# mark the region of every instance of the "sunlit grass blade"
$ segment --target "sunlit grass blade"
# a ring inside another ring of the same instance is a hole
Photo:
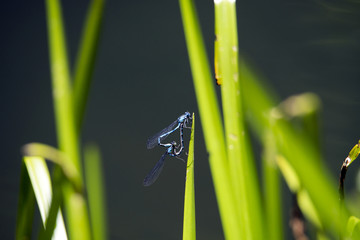
[[[215,31],[217,42],[217,54],[218,70],[221,74],[221,78],[222,82],[221,87],[222,103],[224,116],[225,134],[229,164],[233,187],[236,198],[236,211],[239,215],[240,222],[238,226],[243,234],[243,239],[263,239],[262,208],[260,201],[260,192],[258,178],[255,166],[255,161],[252,157],[248,134],[244,124],[244,116],[242,102],[242,92],[246,90],[246,86],[242,84],[239,74],[238,49],[236,8],[235,1],[223,0],[215,0]]]
[[[74,86],[73,90],[74,104],[74,110],[76,125],[78,132],[80,131],[85,111],[88,94],[90,87],[92,74],[94,70],[94,66],[99,39],[102,23],[104,8],[105,0],[92,0],[89,7],[86,20],[83,31],[82,38],[80,43],[79,50],[74,71]]]
[[[50,56],[50,62],[52,77],[53,96],[58,140],[60,146],[60,150],[64,151],[74,163],[78,171],[80,170],[80,165],[77,135],[75,129],[73,109],[73,103],[69,70],[65,37],[63,27],[63,22],[61,14],[61,7],[58,0],[46,0],[48,32]]]
[[[34,212],[35,206],[35,198],[33,190],[25,164],[26,163],[22,163],[21,168],[19,196],[18,208],[16,224],[16,233],[15,240],[31,239],[33,219]]]
[[[44,159],[40,157],[24,157],[24,162],[33,188],[44,226],[46,225],[46,221],[49,214],[50,206],[52,199],[52,190],[50,176],[47,166]],[[52,235],[52,239],[61,240],[67,239],[67,236],[62,216],[60,209],[57,210],[56,226]]]
[[[105,187],[100,153],[98,147],[95,145],[87,145],[85,148],[84,166],[85,168],[85,178],[87,190],[91,225],[92,226],[93,240],[103,240],[107,239],[106,203],[105,194]]]
[[[209,153],[209,160],[219,208],[225,236],[228,239],[241,239],[242,235],[239,226],[239,215],[236,211],[236,200],[233,191],[227,158],[224,135],[220,113],[214,87],[214,81],[211,75],[210,69],[200,28],[194,3],[192,0],[179,0],[182,19],[185,36],[193,79],[204,135],[207,150]]]
[[[291,191],[295,194],[297,198],[297,202],[302,212],[305,216],[316,228],[321,230],[323,229],[323,225],[320,220],[319,215],[306,190],[302,187],[301,182],[296,173],[296,172],[286,159],[282,156],[277,156],[277,163]]]
[[[59,209],[62,204],[63,197],[62,196],[62,192],[60,186],[63,179],[63,170],[62,172],[60,168],[55,168],[56,171],[53,171],[52,178],[52,192],[53,192],[50,206],[49,211],[47,218],[45,222],[45,228],[41,231],[39,236],[39,240],[46,240],[51,239],[55,230],[56,225],[58,216]]]
[[[78,135],[75,127],[75,123],[73,107],[73,99],[70,80],[69,70],[63,23],[60,4],[58,0],[46,0],[46,5],[48,32],[50,56],[50,64],[51,68],[54,105],[58,141],[60,150],[64,152],[74,164],[78,172],[82,175],[80,160],[79,156]],[[70,184],[63,184],[64,205],[65,207],[68,227],[70,238],[79,240],[86,239],[90,239],[90,233],[86,203],[81,192],[75,192],[74,188]]]
[[[264,208],[266,215],[265,220],[265,225],[267,228],[267,239],[272,240],[279,240],[283,239],[282,212],[282,196],[280,176],[278,167],[276,161],[277,153],[276,146],[273,136],[269,130],[263,137],[264,152],[262,158],[263,176],[264,198]]]
[[[195,116],[193,113],[192,120],[192,128],[187,161],[186,180],[185,187],[184,208],[183,231],[183,240],[196,240],[196,227],[195,208],[195,204],[194,171],[194,147],[195,125]]]

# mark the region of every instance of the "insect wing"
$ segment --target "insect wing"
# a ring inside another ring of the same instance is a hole
[[[153,184],[156,181],[160,174],[162,170],[164,165],[165,157],[167,153],[165,152],[160,159],[156,164],[154,167],[145,178],[143,182],[144,187],[145,186],[149,186]]]
[[[151,137],[147,140],[147,149],[151,149],[158,145],[158,139],[160,136],[165,134],[173,130],[178,124],[178,120],[175,120],[174,122],[170,124],[170,125],[159,132]],[[160,140],[161,140],[165,139],[168,135],[164,135]]]

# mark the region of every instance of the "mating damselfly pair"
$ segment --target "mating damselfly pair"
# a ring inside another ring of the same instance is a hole
[[[164,165],[166,154],[173,157],[177,157],[181,154],[184,149],[183,128],[192,128],[188,125],[190,125],[192,118],[190,112],[186,112],[180,116],[172,123],[167,127],[148,139],[147,144],[147,149],[151,149],[158,145],[166,148],[166,150],[154,167],[148,174],[145,178],[143,182],[143,186],[149,186],[155,182],[162,170]],[[162,143],[162,140],[165,140],[169,135],[177,130],[179,128],[180,136],[180,145],[173,141],[170,143]]]

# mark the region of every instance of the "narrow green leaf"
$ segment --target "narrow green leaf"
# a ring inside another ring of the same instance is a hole
[[[61,13],[61,7],[58,0],[46,0],[48,32],[50,55],[50,62],[52,77],[53,96],[58,140],[60,146],[60,150],[65,152],[74,164],[80,173],[80,166],[77,135],[75,129],[73,109],[73,101],[72,96],[67,53]]]
[[[74,101],[74,110],[76,125],[78,132],[80,132],[83,119],[85,111],[87,99],[90,87],[92,74],[94,70],[94,65],[98,46],[100,33],[102,24],[103,13],[105,0],[92,0],[89,7],[80,45],[75,67],[74,78],[74,87],[73,91]]]
[[[35,195],[38,205],[43,223],[44,227],[46,224],[47,217],[49,214],[50,206],[52,199],[52,190],[50,176],[46,163],[44,159],[40,157],[24,157],[24,162],[26,166],[28,173]],[[59,208],[57,211],[56,226],[52,238],[54,240],[62,240],[67,239],[67,237],[62,215]]]
[[[52,77],[53,94],[57,134],[59,149],[65,153],[73,163],[77,171],[82,177],[82,172],[79,153],[78,135],[75,126],[73,98],[71,88],[66,44],[60,3],[58,0],[46,0],[46,5],[50,58],[50,62]],[[68,228],[71,239],[82,240],[91,239],[86,202],[81,192],[77,192],[69,182],[62,185]]]
[[[278,155],[277,158],[277,163],[288,186],[293,193],[300,191],[301,187],[301,183],[299,178],[297,175],[295,170],[289,163],[282,155]]]
[[[296,194],[298,203],[301,210],[308,220],[314,224],[317,228],[322,229],[323,225],[320,220],[319,215],[306,190],[302,187],[300,179],[297,175],[295,170],[284,157],[279,155],[277,158],[277,163],[284,177],[286,182],[293,193]]]
[[[215,31],[217,42],[218,64],[219,72],[221,72],[222,83],[221,85],[223,113],[224,113],[225,133],[229,165],[232,181],[233,189],[236,199],[236,211],[239,215],[240,222],[238,226],[243,234],[242,239],[263,239],[262,207],[260,201],[260,192],[258,178],[256,171],[254,159],[252,157],[248,133],[244,125],[244,116],[242,102],[242,91],[247,91],[243,87],[239,73],[237,27],[236,8],[235,1],[229,0],[215,0]]]
[[[213,84],[214,84],[211,74],[197,15],[193,0],[179,0],[182,19],[185,36],[196,95],[204,134],[207,151],[209,152],[209,161],[217,198],[225,236],[228,239],[241,239],[241,234],[239,226],[239,215],[236,209],[236,201],[232,186],[228,163],[224,137],[224,133],[220,116],[220,112]]]
[[[185,188],[184,207],[183,231],[183,240],[196,240],[196,230],[195,207],[195,200],[194,177],[194,147],[195,125],[195,116],[193,113],[192,120],[192,128],[187,161],[186,178]]]
[[[262,166],[263,168],[264,203],[266,218],[266,222],[265,226],[267,227],[267,239],[272,240],[280,240],[284,238],[283,234],[282,217],[282,209],[283,205],[281,196],[282,196],[280,176],[276,161],[277,153],[276,145],[274,139],[269,130],[263,139],[264,150],[262,158],[263,162]]]
[[[39,239],[42,240],[48,240],[52,238],[56,225],[58,212],[62,203],[62,199],[61,182],[64,177],[63,176],[63,170],[62,172],[60,168],[55,168],[55,171],[53,171],[52,186],[53,193],[52,195],[51,204],[49,210],[49,211],[45,224],[45,228],[40,232]]]
[[[33,190],[25,164],[22,161],[21,170],[20,181],[19,194],[19,198],[17,214],[16,227],[16,235],[15,240],[22,240],[31,239],[33,219],[35,203],[35,198]]]
[[[103,240],[107,239],[106,206],[105,189],[101,159],[100,153],[98,147],[95,145],[87,145],[85,148],[85,159],[84,163],[85,169],[85,178],[86,182],[90,214],[90,218],[94,240]]]

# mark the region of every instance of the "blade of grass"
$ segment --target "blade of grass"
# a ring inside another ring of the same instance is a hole
[[[58,0],[46,0],[47,19],[51,69],[55,114],[58,142],[61,150],[67,154],[70,159],[74,164],[78,172],[82,175],[80,164],[78,140],[77,132],[75,126],[73,106],[70,84],[70,77],[68,67],[65,39],[63,28],[63,23],[60,4]],[[75,192],[71,184],[63,184],[64,203],[66,212],[67,221],[71,238],[79,240],[84,239],[90,239],[90,234],[87,210],[84,198],[81,193]]]
[[[276,146],[274,140],[274,138],[269,130],[264,137],[263,146],[264,144],[264,150],[262,158],[263,175],[264,197],[265,201],[264,202],[265,211],[266,215],[267,239],[272,240],[279,240],[283,239],[282,212],[282,208],[281,187],[280,176],[278,168],[276,162]]]
[[[35,198],[33,190],[25,164],[22,161],[20,180],[18,210],[17,214],[16,227],[16,240],[31,239],[33,218],[35,205]]]
[[[200,116],[202,123],[206,146],[209,153],[209,161],[216,193],[219,209],[225,236],[228,239],[241,239],[241,234],[239,226],[239,216],[236,210],[236,200],[233,192],[228,163],[224,137],[224,133],[217,100],[213,84],[208,61],[194,4],[192,0],[179,0],[185,36],[196,95],[199,108]]]
[[[196,230],[195,207],[195,200],[194,177],[194,146],[195,124],[195,116],[193,113],[192,118],[192,128],[187,161],[186,179],[185,188],[184,207],[183,230],[183,240],[196,240]]]
[[[235,0],[215,0],[215,31],[217,40],[218,66],[222,81],[221,88],[227,150],[230,169],[233,186],[233,190],[235,194],[238,208],[236,211],[240,216],[239,229],[240,227],[244,239],[263,239],[263,234],[262,213],[260,201],[260,192],[258,180],[255,167],[255,162],[252,156],[250,146],[248,142],[249,138],[245,129],[242,102],[242,91],[247,91],[241,88],[241,79],[239,79],[238,48]]]
[[[94,66],[99,40],[100,33],[102,24],[104,6],[105,0],[92,0],[92,2],[90,3],[80,45],[75,67],[74,76],[74,87],[73,91],[74,101],[74,111],[77,131],[80,132],[83,119],[85,111],[87,99],[91,82],[91,77],[94,70]]]
[[[47,166],[44,159],[40,157],[24,157],[24,161],[35,195],[38,205],[43,223],[44,227],[46,224],[47,217],[49,214],[50,207],[52,196],[52,192],[50,176]],[[56,226],[53,233],[52,238],[54,240],[63,240],[67,238],[65,227],[60,209],[57,210]]]
[[[279,167],[286,182],[290,189],[295,195],[297,199],[297,202],[302,212],[306,217],[317,229],[321,230],[323,229],[323,225],[319,217],[317,210],[314,206],[306,190],[302,187],[301,182],[297,175],[295,170],[284,157],[279,155],[276,160]]]
[[[63,178],[63,173],[60,168],[56,168],[53,172],[52,185],[53,192],[49,209],[49,212],[47,218],[45,222],[45,228],[41,231],[39,236],[39,240],[46,240],[51,239],[55,230],[56,225],[58,217],[58,212],[60,207],[62,203],[62,198],[63,200],[61,189],[60,187],[62,183],[61,182]]]
[[[48,33],[52,79],[53,94],[58,140],[61,150],[67,154],[76,167],[76,169],[80,172],[80,167],[78,145],[78,135],[76,134],[74,120],[72,95],[71,94],[70,78],[68,66],[65,38],[63,27],[63,22],[61,14],[61,7],[58,0],[46,0],[47,12]]]
[[[85,148],[84,167],[85,165],[85,177],[87,189],[88,198],[90,215],[90,220],[92,228],[93,236],[93,240],[103,240],[107,239],[106,218],[106,208],[105,210],[106,202],[104,188],[104,183],[103,172],[101,164],[101,158],[99,150],[96,145],[87,145]]]
[[[53,177],[52,186],[53,192],[49,209],[49,213],[46,219],[45,224],[45,228],[44,230],[40,232],[39,239],[42,240],[46,240],[51,239],[53,235],[55,230],[58,217],[58,213],[63,199],[62,195],[61,188],[59,187],[63,178],[63,175],[59,168],[55,168],[58,170],[53,172]]]

